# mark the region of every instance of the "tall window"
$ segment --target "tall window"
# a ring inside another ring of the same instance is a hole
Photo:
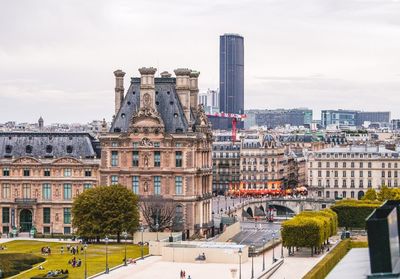
[[[132,190],[134,194],[138,195],[139,193],[139,176],[133,176],[132,179]]]
[[[160,167],[161,163],[161,156],[160,151],[154,151],[154,167]]]
[[[44,168],[44,176],[46,177],[50,177],[51,175],[50,169],[46,168],[45,170]]]
[[[64,177],[70,177],[72,174],[72,172],[70,168],[66,168],[65,170],[64,168]]]
[[[8,167],[4,167],[6,168],[3,168],[3,176],[9,176],[10,174],[9,168]]]
[[[85,169],[85,177],[91,177],[92,176],[92,172],[91,169]]]
[[[134,167],[138,167],[139,165],[139,151],[133,151],[132,154],[132,166]]]
[[[118,179],[119,181],[118,176],[114,175],[113,175],[111,177],[111,185],[117,185],[118,183]]]
[[[51,184],[47,183],[46,183],[42,185],[43,199],[46,200],[51,200],[52,195],[51,192]]]
[[[43,208],[43,223],[48,224],[51,222],[51,209],[49,208]]]
[[[161,195],[161,177],[159,176],[155,176],[154,179],[154,194],[157,195]]]
[[[28,177],[26,176],[30,176],[30,169],[25,168],[23,171],[23,176]]]
[[[92,184],[90,183],[84,183],[84,190],[86,190],[92,188]]]
[[[31,198],[31,185],[29,184],[23,184],[23,197],[24,199],[28,199]]]
[[[10,197],[10,185],[8,184],[3,184],[2,187],[2,198],[5,199],[9,199]]]
[[[176,167],[182,167],[182,151],[176,151],[175,154],[176,163]]]
[[[368,188],[371,188],[372,186],[372,180],[368,180]]]
[[[175,179],[175,189],[176,195],[182,195],[183,193],[182,180],[182,176],[176,176]]]
[[[72,199],[72,185],[70,184],[64,184],[63,187],[64,197],[63,195],[64,199],[64,200],[68,200]]]
[[[118,151],[112,151],[111,154],[111,166],[118,166]]]
[[[352,178],[350,187],[353,188],[355,187],[355,183],[353,179]]]
[[[10,208],[6,207],[3,207],[2,210],[2,221],[3,225],[5,223],[10,223]]]
[[[64,208],[64,224],[71,224],[71,208]]]

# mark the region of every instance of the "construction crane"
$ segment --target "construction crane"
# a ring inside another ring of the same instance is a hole
[[[240,121],[244,121],[242,120],[248,116],[245,114],[239,114],[229,113],[219,112],[221,113],[217,113],[207,114],[207,116],[217,117],[222,118],[231,118],[232,120],[232,142],[234,142],[236,141],[237,129],[237,122]]]

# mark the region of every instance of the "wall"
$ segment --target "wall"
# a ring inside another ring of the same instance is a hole
[[[225,231],[220,235],[217,237],[215,241],[218,242],[226,242],[230,239],[232,238],[241,231],[240,226],[240,222],[237,222],[227,227]]]
[[[162,257],[163,261],[181,262],[198,263],[212,263],[239,264],[239,258],[238,249],[211,248],[191,247],[169,247],[165,246],[161,248],[162,252]],[[249,247],[245,246],[242,251],[241,262],[243,263],[248,261],[248,248]],[[196,261],[195,259],[203,253],[205,254],[206,260],[204,261]]]

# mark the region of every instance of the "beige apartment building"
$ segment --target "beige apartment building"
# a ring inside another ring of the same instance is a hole
[[[73,230],[71,226],[71,208],[73,199],[85,190],[98,184],[99,175],[98,142],[88,134],[82,133],[42,133],[9,132],[0,134],[0,179],[1,195],[0,208],[1,233],[7,233],[15,229],[20,232],[27,233],[34,227],[38,233],[51,234],[70,234]]]
[[[277,141],[273,135],[266,133],[260,132],[253,134],[249,134],[245,135],[241,142],[240,159],[240,168],[241,172],[240,177],[243,189],[271,189],[269,190],[279,189],[283,187],[285,175],[285,160],[284,147]]]
[[[399,183],[400,161],[398,152],[386,149],[381,146],[365,146],[334,147],[316,151],[309,156],[308,169],[308,184],[313,196],[320,198],[345,198],[360,199],[369,188],[379,189],[383,185],[390,187],[398,187]]]

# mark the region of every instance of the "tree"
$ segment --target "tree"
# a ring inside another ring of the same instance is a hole
[[[161,196],[157,195],[151,195],[153,196],[142,197],[140,202],[140,206],[142,214],[145,220],[151,231],[162,231],[167,227],[171,229],[171,223],[173,226],[175,216],[176,208],[176,202],[172,199],[166,199]]]
[[[138,201],[137,196],[130,191],[126,187],[119,185],[113,185],[111,186],[101,186],[86,190],[75,199],[73,203],[72,210],[73,218],[72,223],[74,228],[76,228],[78,235],[90,238],[99,238],[108,235],[116,235],[119,243],[121,232],[126,231],[129,233],[133,233],[139,225],[139,218]]]
[[[375,190],[371,188],[367,190],[365,194],[362,198],[362,200],[368,200],[373,201],[377,200],[377,194]]]
[[[377,198],[379,201],[392,200],[396,198],[396,191],[393,191],[393,189],[388,187],[385,185],[383,185],[377,195]]]

